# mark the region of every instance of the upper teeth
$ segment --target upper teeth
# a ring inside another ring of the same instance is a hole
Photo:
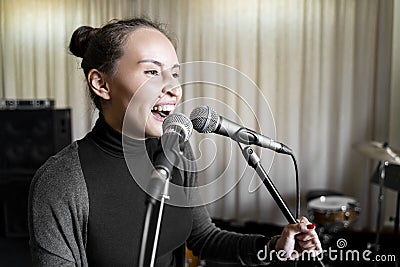
[[[164,105],[162,106],[154,106],[152,110],[159,111],[172,111],[174,109],[174,105]]]

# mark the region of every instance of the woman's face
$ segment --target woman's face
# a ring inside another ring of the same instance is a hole
[[[118,61],[116,74],[106,78],[110,93],[110,99],[107,101],[103,101],[103,113],[106,120],[112,127],[122,132],[122,126],[124,122],[124,131],[128,129],[128,135],[137,138],[141,138],[162,135],[162,124],[166,116],[173,112],[178,101],[181,99],[182,91],[178,81],[179,75],[179,62],[174,47],[165,35],[155,29],[147,28],[141,28],[136,30],[129,36],[124,48],[124,54]]]

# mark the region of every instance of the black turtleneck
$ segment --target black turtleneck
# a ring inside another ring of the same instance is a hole
[[[158,138],[153,138],[142,141],[127,139],[122,146],[122,135],[106,124],[103,118],[99,118],[93,130],[81,140],[73,143],[48,160],[36,173],[31,182],[29,198],[29,211],[28,216],[31,252],[34,266],[138,266],[139,245],[141,241],[147,194],[141,188],[146,188],[152,169],[152,159],[160,148]],[[245,235],[221,230],[213,224],[207,210],[202,204],[198,188],[196,168],[193,153],[189,144],[185,143],[183,150],[183,157],[190,160],[184,162],[186,171],[179,171],[176,167],[172,172],[172,183],[179,184],[184,183],[185,187],[171,185],[169,191],[170,199],[165,206],[157,254],[156,267],[184,267],[184,244],[201,258],[211,261],[220,261],[226,263],[239,263],[251,265],[265,265],[257,257],[259,251],[264,248],[268,239],[261,235]],[[183,208],[173,206],[179,204],[193,207]],[[149,233],[155,232],[153,227]]]
[[[159,146],[159,138],[151,138],[144,140],[136,140],[125,138],[122,142],[122,135],[111,127],[100,117],[92,131],[83,139],[79,141],[79,147],[78,152],[89,196],[89,212],[87,244],[86,250],[89,266],[137,266],[146,206],[146,194],[141,188],[152,173],[152,159]],[[177,256],[177,248],[182,254],[182,248],[191,231],[192,221],[190,209],[165,205],[157,254],[157,261],[156,266],[163,267],[176,266]],[[173,182],[181,183],[182,178],[178,171],[173,171]],[[150,233],[154,233],[155,229],[150,229]],[[136,182],[140,180],[140,185]],[[179,194],[184,194],[183,190]],[[155,216],[152,220],[156,220]]]

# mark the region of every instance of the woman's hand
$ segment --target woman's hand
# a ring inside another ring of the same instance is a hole
[[[279,257],[283,257],[289,259],[293,259],[297,258],[305,251],[315,257],[321,253],[322,251],[321,243],[315,230],[314,231],[315,226],[311,223],[310,223],[306,217],[300,217],[297,224],[289,224],[284,228],[280,238],[276,241],[275,246],[275,251],[277,252]]]

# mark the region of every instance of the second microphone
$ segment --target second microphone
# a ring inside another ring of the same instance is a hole
[[[240,125],[217,114],[217,112],[212,108],[208,106],[199,106],[191,111],[190,118],[193,124],[193,128],[200,133],[214,133],[229,137],[238,142],[250,145],[255,145],[275,151],[279,153],[292,155],[292,150],[282,143],[275,141],[272,139]]]

